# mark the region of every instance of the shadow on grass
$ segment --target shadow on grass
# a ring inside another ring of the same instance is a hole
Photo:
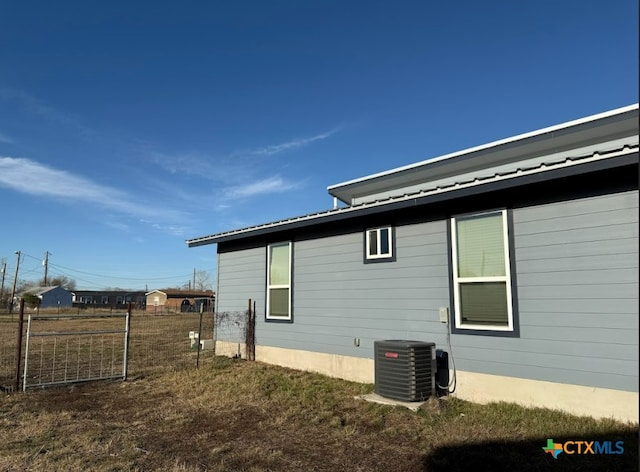
[[[519,471],[599,471],[635,471],[639,470],[638,445],[638,432],[612,430],[610,434],[603,434],[581,437],[576,436],[544,437],[519,441],[488,441],[480,443],[453,445],[438,448],[424,458],[424,470],[430,472],[457,472],[477,470],[514,472]],[[562,444],[568,449],[557,454],[556,458],[542,449],[547,447],[549,438],[552,443]],[[595,442],[591,447],[596,453],[591,453],[584,444],[577,445],[578,441]],[[620,446],[624,451],[615,455],[602,452],[620,452]]]

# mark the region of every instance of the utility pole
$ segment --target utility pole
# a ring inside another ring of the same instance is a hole
[[[6,270],[6,262],[3,261],[3,265],[1,270],[2,278],[2,282],[0,286],[0,301],[2,301],[4,296],[4,286]]]
[[[196,287],[196,270],[194,267],[193,274],[193,288],[195,291]]]
[[[19,267],[20,260],[21,256],[21,251],[16,251],[15,253],[17,256],[17,261],[13,285],[12,293],[10,301],[10,312],[12,313],[13,306],[15,295],[15,293],[17,282]]]
[[[44,268],[44,277],[43,286],[48,286],[47,278],[48,274],[48,257],[50,254],[47,250],[45,253],[45,258],[43,262]]]

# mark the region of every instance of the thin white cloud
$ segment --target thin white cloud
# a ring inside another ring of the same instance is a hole
[[[281,153],[305,147],[315,142],[326,139],[341,130],[341,127],[337,127],[324,133],[309,137],[294,139],[280,144],[265,146],[261,148],[237,151],[225,156],[214,157],[195,153],[184,153],[169,155],[158,152],[151,152],[147,153],[153,163],[173,174],[196,175],[208,180],[223,182],[231,182],[238,180],[238,176],[245,176],[255,171],[257,164],[255,156],[271,156]]]
[[[119,231],[125,232],[129,232],[131,227],[127,224],[121,222],[115,221],[105,221],[104,223],[108,226],[113,228]]]
[[[95,134],[94,130],[82,124],[78,118],[57,109],[46,104],[42,101],[28,93],[18,89],[6,88],[0,88],[0,100],[7,101],[11,101],[16,103],[24,110],[34,115],[39,116],[51,122],[75,128],[84,134]]]
[[[235,160],[228,158],[215,158],[203,155],[186,153],[182,154],[170,155],[157,152],[151,152],[150,157],[151,161],[172,174],[180,174],[198,176],[208,180],[221,181],[227,180],[238,174],[242,167],[241,163]]]
[[[177,236],[184,236],[187,232],[187,228],[183,226],[169,225],[162,225],[156,223],[152,224],[153,228],[162,232]]]
[[[11,138],[5,134],[1,133],[0,134],[0,143],[11,144],[13,144],[15,141]]]
[[[96,204],[119,213],[139,218],[161,218],[165,220],[182,218],[181,213],[164,208],[157,208],[137,203],[138,198],[118,189],[98,184],[90,180],[63,170],[58,170],[28,159],[7,157],[0,157],[0,186],[22,193],[37,196],[58,198],[72,203],[85,202]]]
[[[229,187],[224,192],[224,197],[228,199],[239,198],[246,198],[266,194],[279,193],[299,188],[301,184],[299,183],[287,181],[278,176],[274,176],[268,178],[250,183],[245,185]]]
[[[326,139],[339,131],[340,128],[335,128],[330,131],[306,138],[299,138],[279,144],[266,146],[261,148],[249,151],[250,154],[255,155],[261,155],[270,156],[295,149],[304,147],[314,142]]]

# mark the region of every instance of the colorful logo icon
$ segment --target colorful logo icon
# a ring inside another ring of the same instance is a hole
[[[542,447],[543,451],[550,454],[557,460],[559,454],[564,452],[566,455],[583,454],[598,454],[615,455],[624,453],[624,441],[589,441],[579,440],[575,441],[571,440],[563,443],[556,443],[549,437],[546,447]]]
[[[550,454],[555,458],[553,459],[557,459],[558,455],[563,452],[563,444],[561,443],[555,443],[554,444],[553,439],[547,439],[547,446],[542,448],[545,452]]]

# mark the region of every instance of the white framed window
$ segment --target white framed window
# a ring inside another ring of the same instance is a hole
[[[109,297],[107,296],[103,296],[101,297],[102,303],[103,304],[105,305],[109,303]]]
[[[455,328],[461,329],[514,332],[514,321],[509,246],[509,234],[506,209],[485,213],[455,217],[451,219],[453,286],[454,294]]]
[[[394,258],[393,241],[393,228],[389,226],[385,227],[380,227],[366,230],[365,235],[365,261],[382,260],[390,260]]]
[[[292,319],[291,298],[292,254],[292,242],[281,242],[268,245],[267,250],[267,303],[266,320],[274,320],[289,321]]]

